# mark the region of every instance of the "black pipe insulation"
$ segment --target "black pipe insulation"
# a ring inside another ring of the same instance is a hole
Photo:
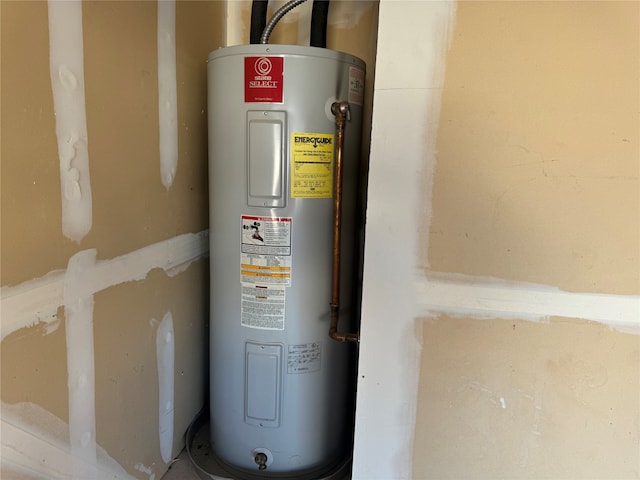
[[[311,19],[310,42],[311,47],[317,47],[326,48],[327,44],[327,26],[328,20],[329,0],[314,0],[313,2]]]
[[[250,28],[250,44],[260,44],[261,35],[265,28],[267,20],[267,14],[268,0],[253,0],[252,4]]]

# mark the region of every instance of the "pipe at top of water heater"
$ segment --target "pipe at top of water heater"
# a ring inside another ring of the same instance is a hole
[[[349,105],[347,101],[333,103],[331,109],[336,118],[336,146],[335,167],[335,187],[333,211],[334,216],[333,247],[332,280],[330,311],[330,323],[329,336],[334,340],[341,342],[359,342],[359,334],[343,332],[338,332],[340,293],[341,247],[341,225],[342,203],[342,184],[343,164],[342,160],[344,144],[344,133],[346,121],[349,114]]]
[[[291,0],[291,1],[282,6],[273,16],[268,23],[263,32],[260,41],[261,44],[267,44],[270,36],[273,30],[282,17],[287,14],[291,10],[305,2],[307,0]]]
[[[329,5],[329,0],[314,0],[313,2],[311,19],[310,40],[310,46],[315,47],[326,48],[327,44],[327,29]]]
[[[250,31],[250,44],[256,44],[260,43],[261,35],[266,25],[266,21],[268,4],[268,0],[253,0],[251,12]]]

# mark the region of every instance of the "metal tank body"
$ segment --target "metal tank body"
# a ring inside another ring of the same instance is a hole
[[[341,270],[341,329],[351,323],[356,193],[361,132],[364,62],[350,55],[321,48],[264,44],[230,47],[211,52],[208,59],[208,85],[211,296],[210,337],[210,410],[212,448],[217,458],[239,476],[306,478],[316,476],[347,457],[350,446],[352,409],[349,363],[355,346],[333,341],[328,337],[330,308],[333,228],[333,170],[336,125],[330,106],[336,101],[349,101],[350,115],[345,129]]]

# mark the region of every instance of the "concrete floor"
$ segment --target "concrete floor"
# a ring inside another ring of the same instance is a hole
[[[183,450],[177,459],[172,464],[170,468],[162,478],[162,480],[201,480],[188,457],[186,450]]]

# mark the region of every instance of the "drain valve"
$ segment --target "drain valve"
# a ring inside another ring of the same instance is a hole
[[[267,462],[268,458],[266,454],[262,452],[259,452],[255,454],[254,459],[255,463],[258,465],[258,469],[261,471],[266,469],[267,467]]]

